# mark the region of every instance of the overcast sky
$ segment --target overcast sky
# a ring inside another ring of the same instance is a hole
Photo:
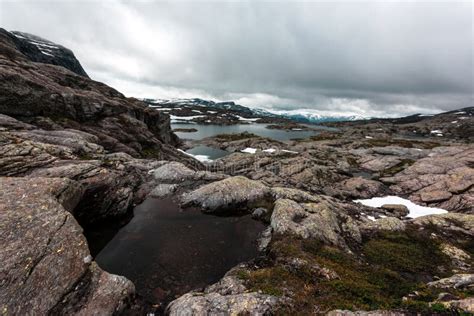
[[[199,97],[216,100],[234,100],[243,105],[278,110],[308,109],[327,114],[359,114],[369,116],[389,116],[405,114],[438,112],[473,105],[473,10],[471,2],[416,2],[410,1],[385,3],[367,2],[269,2],[257,1],[221,2],[81,1],[0,1],[0,27],[29,32],[71,48],[92,79],[105,82],[128,96],[160,98]]]

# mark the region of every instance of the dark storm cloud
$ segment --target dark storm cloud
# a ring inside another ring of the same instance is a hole
[[[369,115],[387,115],[446,110],[472,105],[473,79],[473,64],[472,4],[447,2],[406,2],[378,4],[374,2],[304,2],[184,2],[166,3],[158,2],[72,1],[66,2],[0,2],[0,24],[6,28],[31,32],[65,45],[73,49],[89,73],[95,78],[110,84],[130,95],[157,97],[199,96],[220,99],[232,98],[246,105],[285,110],[300,108],[342,113],[347,112]]]

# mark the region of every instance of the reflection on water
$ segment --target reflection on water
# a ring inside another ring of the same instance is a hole
[[[224,157],[230,154],[230,152],[216,148],[211,147],[202,145],[200,145],[187,150],[186,152],[195,156],[198,155],[206,156],[210,159],[213,160]]]
[[[319,132],[313,131],[291,131],[272,129],[267,129],[268,124],[241,124],[224,126],[222,125],[206,125],[179,123],[171,124],[172,129],[185,128],[195,128],[199,131],[191,133],[175,132],[177,136],[183,139],[201,139],[214,136],[220,134],[224,134],[248,132],[261,136],[281,141],[306,138],[317,134]],[[316,128],[324,130],[335,130],[334,128],[319,126],[311,126],[312,128]]]
[[[123,275],[130,279],[135,285],[138,293],[143,296],[152,303],[165,303],[190,290],[203,287],[218,280],[231,268],[241,262],[247,261],[257,256],[256,238],[264,228],[263,224],[250,218],[250,216],[234,217],[220,217],[202,214],[198,209],[192,208],[182,210],[172,199],[148,199],[136,208],[134,218],[126,225],[118,233],[97,256],[96,260],[103,269],[114,274]]]

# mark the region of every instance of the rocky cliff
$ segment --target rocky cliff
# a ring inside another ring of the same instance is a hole
[[[69,50],[44,40],[22,33],[10,33],[0,28],[0,248],[1,274],[0,305],[3,314],[111,314],[119,312],[128,305],[134,294],[134,285],[126,279],[106,273],[93,262],[82,228],[128,214],[134,205],[142,200],[151,187],[149,171],[157,167],[160,159],[178,160],[195,169],[201,167],[200,163],[176,149],[179,139],[170,131],[169,116],[150,109],[140,101],[128,98],[102,83],[91,80]]]
[[[15,41],[16,37],[4,30],[0,30],[0,113],[8,115],[47,130],[56,130],[68,128],[80,129],[86,132],[96,135],[100,144],[108,151],[122,151],[137,157],[153,154],[160,155],[164,157],[171,156],[179,157],[183,155],[171,147],[179,143],[178,138],[170,131],[169,122],[169,116],[150,109],[141,101],[124,97],[121,93],[105,85],[73,72],[63,67],[41,61],[19,49]]]
[[[32,61],[37,62],[51,64],[61,66],[79,75],[89,77],[71,50],[62,46],[37,36],[27,33],[15,31],[5,35],[10,37],[15,44],[18,50]]]

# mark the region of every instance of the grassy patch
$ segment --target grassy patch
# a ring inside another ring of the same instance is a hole
[[[450,260],[440,251],[438,243],[430,238],[428,234],[409,230],[407,233],[388,233],[378,234],[365,241],[358,254],[349,254],[338,249],[326,246],[314,239],[304,239],[293,236],[274,236],[269,249],[269,256],[274,263],[258,270],[245,272],[241,276],[251,290],[259,290],[265,293],[278,296],[285,295],[293,299],[290,312],[300,314],[310,314],[316,311],[325,312],[334,309],[363,310],[390,309],[401,309],[418,312],[438,312],[439,306],[435,305],[430,307],[428,303],[436,298],[439,290],[428,289],[424,284],[434,276],[444,276],[450,273]],[[322,267],[336,273],[340,277],[328,280],[316,271]],[[416,300],[402,300],[403,297],[416,290],[420,293]],[[294,267],[288,263],[297,258],[302,259],[305,264]]]
[[[364,244],[363,248],[363,252],[367,259],[370,263],[380,265],[387,268],[412,277],[419,277],[423,275],[427,275],[431,276],[436,275],[446,275],[446,270],[450,268],[450,260],[440,249],[440,245],[426,234],[415,230],[407,230],[406,232],[400,233],[379,233],[376,237],[371,239]]]
[[[147,159],[154,158],[160,159],[161,155],[160,149],[151,147],[150,148],[146,148],[141,151],[141,153],[142,157]]]

